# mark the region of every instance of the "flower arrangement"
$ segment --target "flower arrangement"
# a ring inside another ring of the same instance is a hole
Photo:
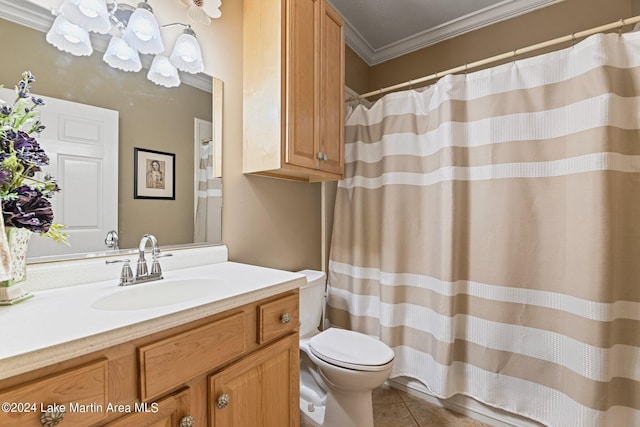
[[[5,226],[26,229],[53,239],[58,242],[68,243],[68,235],[63,231],[64,226],[53,222],[53,212],[50,197],[60,189],[55,179],[47,173],[42,177],[36,175],[45,166],[49,164],[49,159],[34,135],[40,133],[44,128],[39,119],[39,107],[44,106],[44,100],[30,95],[31,84],[36,80],[31,71],[25,71],[15,89],[17,97],[11,106],[0,98],[0,200]]]

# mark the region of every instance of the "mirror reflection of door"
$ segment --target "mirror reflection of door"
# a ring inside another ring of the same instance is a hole
[[[42,97],[46,103],[41,109],[41,121],[46,127],[37,140],[50,159],[50,165],[42,172],[48,172],[56,178],[62,190],[53,197],[54,222],[65,225],[69,236],[70,246],[66,246],[35,234],[31,238],[27,255],[29,258],[49,255],[53,253],[65,254],[102,251],[107,250],[104,242],[107,232],[118,229],[118,112],[110,110],[49,97]],[[0,99],[12,99],[16,96],[13,90],[2,89]]]

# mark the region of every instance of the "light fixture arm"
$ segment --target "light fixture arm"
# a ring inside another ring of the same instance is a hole
[[[117,0],[113,0],[113,3],[107,3],[107,8],[109,15],[109,19],[112,24],[118,29],[123,32],[127,26],[130,16],[134,12],[135,8],[132,6],[124,3],[118,4]]]
[[[175,26],[182,26],[186,28],[183,31],[183,33],[191,35],[195,37],[196,35],[195,31],[192,28],[190,24],[186,24],[178,22],[167,24],[161,26],[160,28],[167,28]]]

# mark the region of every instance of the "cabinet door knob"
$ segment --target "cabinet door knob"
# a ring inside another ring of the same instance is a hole
[[[286,324],[289,323],[290,319],[290,315],[289,313],[285,313],[280,316],[280,321],[282,324]]]
[[[53,427],[59,424],[63,420],[65,415],[65,411],[61,410],[49,410],[41,415],[40,421],[43,427]]]
[[[180,427],[193,427],[195,424],[194,417],[190,415],[183,417],[180,421]]]
[[[224,409],[230,402],[230,398],[229,394],[225,393],[222,393],[217,399],[216,404],[217,408],[222,409]]]

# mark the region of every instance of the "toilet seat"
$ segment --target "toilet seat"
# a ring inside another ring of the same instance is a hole
[[[362,371],[380,371],[386,369],[388,365],[394,358],[394,351],[382,342],[367,335],[358,332],[336,328],[331,328],[309,339],[309,348],[314,355],[327,363],[344,368]]]

